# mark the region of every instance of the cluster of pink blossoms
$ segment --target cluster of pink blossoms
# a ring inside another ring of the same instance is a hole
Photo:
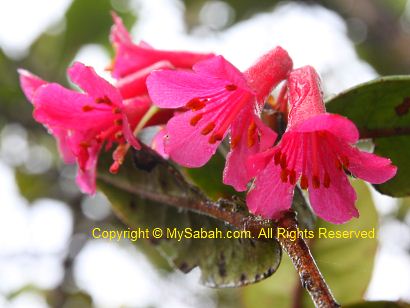
[[[138,124],[153,104],[160,110],[142,126],[159,125],[163,127],[154,139],[152,146],[163,156],[187,167],[200,167],[208,162],[222,141],[229,136],[230,149],[223,174],[223,182],[234,187],[238,191],[246,191],[250,182],[254,179],[247,196],[247,204],[251,212],[269,219],[278,218],[281,212],[290,208],[295,186],[308,190],[311,205],[317,216],[334,223],[342,223],[359,216],[355,205],[356,195],[346,175],[346,171],[371,183],[382,183],[393,177],[398,169],[388,159],[358,150],[353,146],[359,139],[358,131],[354,124],[344,117],[326,112],[318,75],[311,66],[294,69],[292,61],[286,51],[279,47],[270,51],[242,73],[220,55],[156,50],[144,42],[134,44],[119,18],[115,16],[111,37],[116,53],[111,69],[116,82],[114,86],[97,75],[92,68],[76,63],[67,71],[71,81],[79,86],[84,92],[72,91],[54,83],[48,83],[25,71],[20,71],[22,89],[34,106],[34,118],[46,126],[56,138],[65,162],[78,164],[77,183],[85,193],[95,193],[96,169],[98,156],[102,148],[109,149],[114,145],[113,162],[110,171],[114,173],[118,171],[130,146],[140,150],[140,144],[135,135]],[[277,134],[261,120],[260,116],[269,95],[280,83],[284,83],[277,101],[281,110],[288,114],[286,131],[278,142]]]

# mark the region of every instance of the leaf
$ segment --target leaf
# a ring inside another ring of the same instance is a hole
[[[401,197],[410,195],[410,162],[408,158],[410,153],[410,76],[391,76],[381,78],[359,85],[344,92],[330,99],[326,105],[329,112],[336,113],[346,116],[358,126],[362,138],[367,138],[372,137],[375,145],[375,154],[391,158],[393,162],[398,168],[398,173],[393,179],[382,185],[375,185],[376,189],[382,193],[396,197]]]
[[[401,302],[383,301],[366,301],[368,302],[363,302],[357,303],[350,305],[345,306],[345,308],[409,308],[410,304],[408,303]]]
[[[186,182],[179,172],[159,156],[148,150],[134,152],[134,166],[129,155],[117,176],[113,176],[106,171],[110,158],[100,159],[98,186],[106,195],[110,201],[116,214],[129,226],[135,230],[148,230],[150,238],[173,265],[186,273],[198,266],[201,270],[201,281],[208,286],[215,287],[230,287],[253,283],[269,276],[275,272],[279,265],[281,257],[281,250],[279,244],[275,241],[257,241],[253,239],[229,239],[225,238],[215,239],[183,239],[179,241],[175,239],[157,240],[153,238],[151,233],[154,228],[161,228],[165,235],[168,228],[171,232],[177,227],[178,232],[190,227],[194,230],[221,230],[224,235],[226,231],[234,229],[218,220],[197,213],[198,204],[207,206],[217,210],[222,210],[227,215],[241,210],[242,204],[221,200],[213,203],[197,189]],[[189,211],[180,208],[191,209]]]
[[[377,239],[330,239],[318,238],[318,228],[327,228],[328,231],[359,230],[377,229],[377,213],[371,198],[369,190],[363,182],[356,180],[352,183],[357,192],[358,196],[357,206],[361,213],[359,218],[343,225],[333,225],[318,219],[313,239],[310,240],[309,245],[320,270],[338,302],[344,306],[349,303],[361,301],[371,277],[377,244]],[[293,266],[288,257],[284,257],[279,268],[274,277],[243,289],[242,297],[246,307],[267,307],[286,308],[295,306],[307,308],[314,306],[309,296],[302,287]]]

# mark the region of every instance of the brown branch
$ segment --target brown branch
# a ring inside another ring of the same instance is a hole
[[[359,129],[360,133],[360,138],[362,139],[377,138],[390,137],[399,136],[410,135],[410,127],[393,127],[395,128],[375,129]]]

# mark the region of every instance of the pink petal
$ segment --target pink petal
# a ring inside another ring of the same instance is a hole
[[[118,80],[116,86],[119,90],[121,94],[124,99],[130,98],[136,96],[147,95],[148,93],[146,82],[147,77],[152,71],[162,69],[171,68],[173,67],[171,63],[167,61],[160,61],[150,66],[138,71]]]
[[[232,136],[240,136],[240,140],[237,144],[228,154],[226,158],[226,163],[223,176],[223,183],[234,187],[238,191],[245,191],[247,188],[247,184],[254,175],[249,173],[247,169],[243,167],[250,156],[271,146],[272,146],[276,138],[276,133],[267,127],[252,111],[252,106],[250,106],[249,111],[245,109],[236,119],[232,126],[231,138],[236,138]],[[260,137],[260,144],[257,136],[255,136],[255,143],[249,148],[248,141],[248,131],[251,120],[255,121],[257,128],[256,132]]]
[[[147,85],[150,97],[153,99],[154,104],[162,108],[176,108],[184,106],[192,99],[201,97],[204,98],[220,93],[226,93],[226,95],[231,95],[225,87],[233,84],[239,87],[240,90],[244,90],[250,92],[245,82],[241,73],[228,62],[220,56],[203,61],[194,66],[194,72],[178,71],[159,71],[151,73],[147,80]]]
[[[280,175],[281,171],[280,167],[275,165],[272,160],[265,169],[259,174],[254,184],[255,188],[251,189],[247,196],[247,205],[251,213],[259,215],[266,219],[275,219],[279,218],[281,212],[288,210],[291,206],[294,186],[287,183],[283,183],[280,179]]]
[[[88,148],[88,158],[85,164],[84,168],[78,167],[76,181],[82,192],[92,195],[96,193],[96,169],[98,160],[98,156],[101,149],[101,146],[97,144]]]
[[[99,99],[107,97],[111,100],[111,102],[117,106],[121,106],[122,100],[121,96],[118,90],[112,85],[107,81],[99,76],[95,73],[94,69],[79,62],[75,62],[68,70],[68,74],[71,80],[87,93],[95,99]]]
[[[316,189],[309,186],[309,196],[311,205],[315,213],[320,217],[325,220],[335,224],[340,224],[346,222],[354,217],[358,217],[359,213],[355,206],[355,202],[357,198],[354,190],[349,182],[347,177],[343,171],[331,167],[327,169],[329,173],[331,181],[330,186],[326,188],[322,185]]]
[[[249,175],[252,178],[256,176],[261,172],[262,172],[272,159],[275,152],[276,152],[276,148],[272,149],[270,149],[263,152],[258,153],[249,157],[246,162],[246,168]]]
[[[153,149],[160,155],[165,159],[169,159],[169,155],[165,152],[164,141],[167,132],[165,128],[163,128],[158,131],[158,132],[154,137],[151,146],[152,150]]]
[[[165,140],[165,152],[176,162],[184,166],[191,167],[201,167],[207,162],[216,151],[221,141],[218,141],[213,144],[209,143],[210,135],[202,135],[201,131],[210,121],[209,115],[202,118],[196,126],[192,126],[190,123],[190,119],[194,116],[193,112],[188,111],[184,113],[173,117],[168,123],[166,129],[168,134]]]
[[[292,127],[301,123],[310,117],[326,112],[324,104],[319,76],[312,66],[306,66],[301,68],[293,70],[288,77],[288,93],[290,108],[288,119],[288,128]]]
[[[51,127],[59,127],[65,129],[70,129],[91,130],[98,131],[111,124],[113,120],[114,115],[106,110],[97,110],[86,112],[83,111],[83,106],[89,106],[94,104],[94,100],[87,95],[78,93],[67,89],[57,84],[54,83],[41,86],[35,93],[33,100],[33,104],[35,105],[34,118],[39,122]]]
[[[71,147],[70,134],[70,132],[66,130],[58,128],[55,128],[51,130],[54,137],[56,138],[59,151],[60,155],[63,159],[66,164],[71,164],[75,163],[76,158]]]
[[[394,177],[397,171],[397,167],[393,165],[390,159],[384,158],[371,153],[364,152],[350,146],[346,145],[343,152],[348,157],[349,161],[349,165],[348,170],[352,172],[356,176],[368,182],[375,184],[379,184],[387,181]]]
[[[124,25],[121,18],[116,14],[117,13],[112,12],[112,17],[114,21],[114,25],[112,27],[110,34],[110,40],[114,45],[125,44],[132,44],[132,40],[130,35]]]
[[[141,145],[137,139],[136,138],[128,120],[128,118],[124,113],[122,119],[123,120],[123,124],[122,127],[124,135],[125,138],[128,143],[136,149],[139,150],[141,149]]]
[[[117,52],[113,69],[113,76],[116,78],[120,78],[157,62],[165,60],[171,62],[174,67],[181,68],[192,68],[193,65],[198,62],[204,60],[213,56],[213,54],[207,54],[190,52],[180,51],[166,51],[149,48],[144,44],[134,45],[124,44],[122,43],[117,46]]]
[[[325,131],[329,132],[348,143],[353,144],[357,142],[359,138],[359,133],[357,128],[353,122],[346,118],[340,115],[327,113],[323,113],[311,117],[304,121],[298,125],[293,127],[289,130],[293,132],[306,132]]]
[[[244,72],[244,74],[250,87],[255,91],[258,103],[263,103],[266,98],[277,85],[286,78],[292,68],[293,64],[291,59],[286,51],[280,47],[277,47],[270,51],[257,60],[257,62]]]
[[[45,84],[47,84],[47,82],[34,75],[27,71],[19,68],[18,72],[20,76],[20,84],[25,95],[30,102],[33,102],[33,97],[36,90],[41,86]]]

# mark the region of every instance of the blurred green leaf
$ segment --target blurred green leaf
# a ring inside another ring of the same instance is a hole
[[[340,94],[330,99],[327,104],[327,110],[333,113],[337,113],[345,116],[352,120],[358,127],[363,137],[378,136],[373,139],[375,146],[375,154],[391,158],[393,162],[398,168],[398,173],[394,178],[386,183],[375,186],[381,193],[397,197],[401,197],[410,195],[410,159],[410,111],[410,76],[391,76],[385,77],[359,85]]]
[[[381,301],[367,301],[369,302],[364,302],[352,304],[343,307],[347,308],[409,308],[410,304],[408,303],[401,302]]]
[[[134,152],[134,167],[129,156],[117,175],[113,176],[106,171],[110,158],[100,161],[98,186],[105,193],[112,204],[114,211],[127,225],[136,230],[141,229],[148,229],[150,233],[155,228],[160,228],[165,232],[168,227],[171,231],[175,228],[180,231],[186,228],[210,230],[220,229],[223,234],[232,228],[220,221],[194,212],[196,204],[200,203],[212,207],[222,207],[227,211],[236,211],[243,206],[226,201],[212,202],[199,191],[187,183],[178,171],[158,156],[144,150]],[[201,269],[201,281],[208,286],[217,287],[237,286],[251,283],[266,278],[276,271],[281,259],[281,250],[279,244],[274,241],[266,242],[249,239],[183,239],[179,241],[175,239],[155,240],[151,236],[150,240],[154,242],[171,263],[184,272],[188,272],[197,266]],[[183,204],[190,207],[194,210],[190,211],[178,209],[169,204]]]

